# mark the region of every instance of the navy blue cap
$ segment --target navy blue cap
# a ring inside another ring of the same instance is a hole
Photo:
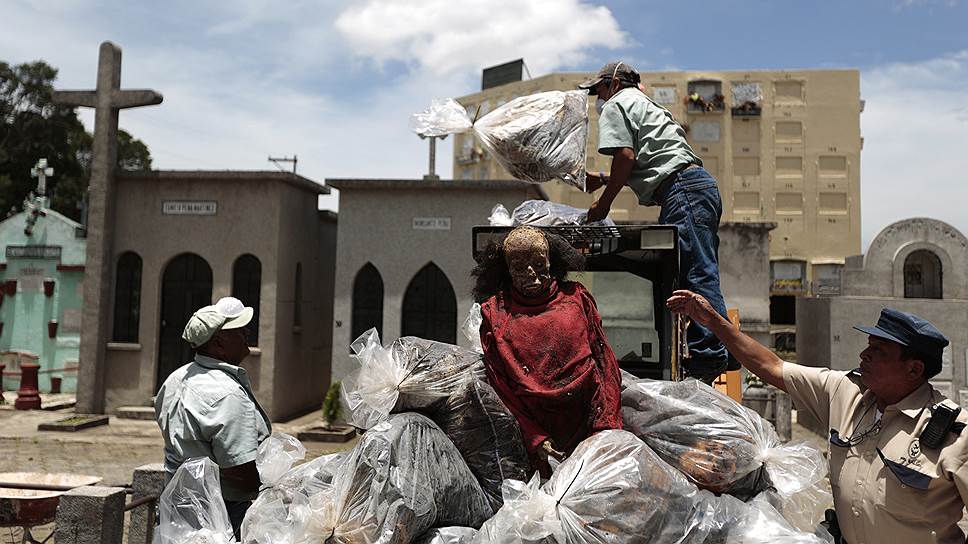
[[[883,308],[877,323],[874,327],[854,327],[856,330],[906,346],[912,349],[922,356],[926,367],[925,374],[930,377],[940,372],[942,363],[942,354],[944,349],[949,343],[948,339],[935,327],[929,322],[913,314],[890,308]]]

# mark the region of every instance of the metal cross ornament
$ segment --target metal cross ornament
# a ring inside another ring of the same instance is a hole
[[[48,167],[48,163],[46,158],[40,158],[37,163],[30,171],[31,177],[38,179],[37,191],[39,196],[43,197],[46,193],[46,178],[53,176],[54,172],[53,168]]]

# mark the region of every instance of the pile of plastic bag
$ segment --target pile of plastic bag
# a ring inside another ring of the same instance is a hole
[[[623,376],[623,413],[626,429],[600,432],[584,440],[544,483],[531,471],[517,422],[483,377],[481,355],[471,349],[407,337],[383,347],[374,331],[367,331],[353,346],[360,367],[344,384],[349,418],[368,429],[351,451],[320,457],[297,466],[306,450],[291,436],[275,432],[260,445],[256,462],[266,487],[248,510],[241,531],[244,544],[522,544],[526,543],[833,544],[830,536],[816,526],[831,498],[824,486],[825,465],[818,451],[802,445],[781,445],[767,421],[701,382],[658,382]],[[192,459],[180,468],[160,499],[159,542],[230,543],[232,532],[219,489],[218,468],[208,459]]]
[[[501,204],[495,205],[488,219],[490,226],[578,226],[582,225],[595,226],[614,226],[615,222],[608,218],[592,223],[587,222],[587,209],[581,209],[558,203],[542,200],[527,200],[510,212]]]
[[[478,137],[485,147],[514,178],[527,182],[540,183],[558,179],[584,190],[587,134],[587,93],[583,91],[549,91],[513,99],[473,122],[463,107],[453,99],[433,100],[430,108],[411,117],[411,129],[424,138],[471,131]]]
[[[353,343],[354,358],[360,363],[360,368],[344,378],[342,390],[343,399],[350,421],[359,428],[372,428],[394,413],[419,412],[428,417],[438,425],[458,450],[486,495],[489,504],[494,511],[501,506],[501,484],[506,479],[523,479],[528,476],[529,462],[517,421],[484,378],[483,361],[480,353],[453,345],[410,337],[401,338],[386,347],[382,346],[377,332],[372,328]]]

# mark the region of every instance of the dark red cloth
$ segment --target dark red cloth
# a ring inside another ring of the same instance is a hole
[[[511,289],[493,296],[482,305],[481,337],[487,376],[491,384],[518,421],[533,465],[547,475],[548,469],[537,454],[545,440],[550,439],[557,450],[570,454],[579,443],[597,431],[622,428],[620,390],[621,377],[617,361],[606,339],[594,299],[584,286],[576,282],[553,284],[549,295],[536,299],[529,299]]]

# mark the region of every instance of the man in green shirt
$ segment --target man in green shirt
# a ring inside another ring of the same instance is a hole
[[[642,206],[660,205],[659,223],[676,225],[679,233],[680,259],[679,288],[701,293],[722,316],[727,316],[720,285],[718,262],[718,227],[723,208],[716,181],[702,166],[702,162],[686,141],[685,132],[668,111],[650,99],[640,88],[640,74],[623,61],[605,64],[596,76],[578,86],[598,98],[596,107],[599,112],[599,152],[612,157],[610,173],[587,173],[587,190],[591,192],[605,186],[604,191],[589,209],[587,221],[592,222],[607,218],[612,202],[626,184],[635,192]],[[690,356],[682,363],[686,374],[710,383],[730,365],[724,344],[704,326],[693,323],[687,333]]]

